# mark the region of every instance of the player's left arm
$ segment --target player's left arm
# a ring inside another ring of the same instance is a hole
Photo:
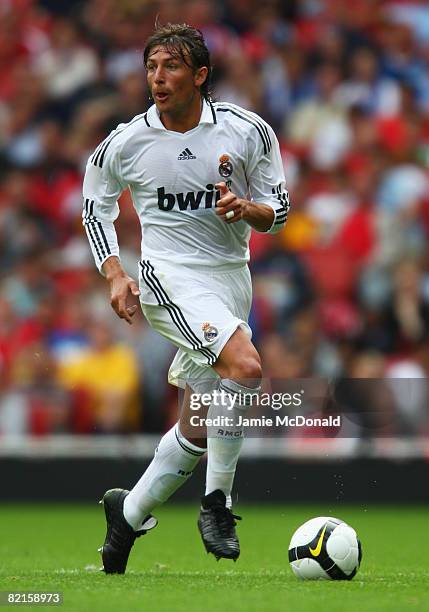
[[[278,141],[271,127],[264,123],[266,133],[269,137],[263,143],[259,138],[259,133],[254,134],[258,139],[249,145],[249,157],[246,172],[251,199],[249,200],[239,197],[228,189],[225,183],[218,183],[215,187],[221,191],[221,196],[216,205],[216,214],[222,217],[227,224],[243,220],[259,232],[277,233],[284,227],[290,206],[289,195],[285,185],[284,170]]]

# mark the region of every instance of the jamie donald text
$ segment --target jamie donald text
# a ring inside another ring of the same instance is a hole
[[[264,416],[248,418],[240,415],[236,418],[222,415],[212,418],[203,417],[196,415],[190,416],[190,424],[194,427],[230,427],[234,426],[251,427],[341,427],[341,415],[330,415],[324,418],[316,417],[306,417],[302,415],[291,416],[278,414],[273,418]]]

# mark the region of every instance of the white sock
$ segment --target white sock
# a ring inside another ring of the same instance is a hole
[[[140,527],[142,521],[153,509],[166,501],[191,476],[194,469],[206,450],[194,445],[181,436],[178,424],[166,433],[160,441],[152,461],[140,479],[124,500],[124,516],[128,523],[136,530]]]
[[[210,405],[207,417],[210,419],[221,416],[229,421],[224,420],[225,426],[215,426],[207,428],[207,443],[208,455],[206,485],[206,495],[218,489],[224,492],[227,499],[227,507],[231,507],[231,492],[237,464],[243,441],[243,427],[238,424],[238,417],[245,414],[246,408],[251,404],[251,396],[259,393],[260,388],[249,388],[228,379],[223,379],[220,383],[216,401]]]

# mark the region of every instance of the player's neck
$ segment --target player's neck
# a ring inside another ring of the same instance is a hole
[[[177,111],[160,113],[160,119],[167,130],[184,133],[193,129],[199,124],[201,116],[203,104],[202,98],[199,96],[194,98],[189,106],[185,109],[178,109]]]

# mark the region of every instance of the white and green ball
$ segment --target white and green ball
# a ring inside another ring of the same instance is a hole
[[[292,537],[289,547],[289,559],[292,570],[297,577],[303,580],[329,579],[334,580],[350,580],[357,574],[362,558],[362,551],[361,544],[354,529],[343,521],[332,517],[317,517],[307,521],[296,530]]]

